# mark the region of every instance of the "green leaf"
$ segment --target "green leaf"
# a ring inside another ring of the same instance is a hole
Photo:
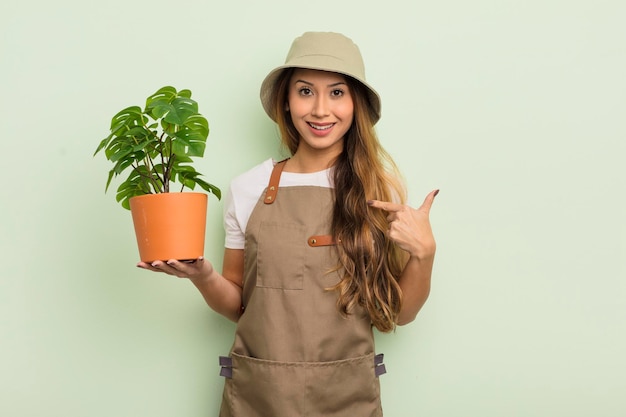
[[[221,200],[221,191],[218,187],[203,180],[199,178],[195,178],[195,182],[203,189],[208,192],[210,192],[214,194],[218,199],[219,200]]]
[[[206,146],[206,138],[202,137],[202,135],[198,133],[185,128],[175,133],[175,139],[172,144],[173,152],[177,155],[184,155],[194,157],[203,157]]]
[[[120,159],[124,159],[133,154],[133,148],[130,146],[123,146],[108,158],[110,161],[115,162],[119,161]]]
[[[113,136],[108,136],[101,141],[99,145],[95,151],[93,155],[94,156],[103,149],[107,146],[112,137]]]
[[[116,175],[120,175],[124,170],[133,164],[134,160],[134,157],[133,159],[129,158],[121,160],[114,166],[116,167],[112,168]]]
[[[175,88],[171,86],[166,86],[161,88],[156,92],[147,98],[146,103],[146,109],[152,108],[154,103],[162,101],[169,103],[177,96],[177,92]]]
[[[189,117],[198,113],[198,107],[197,103],[193,100],[189,98],[182,97],[178,97],[172,101],[169,111],[165,116],[164,119],[165,122],[180,126],[184,124]]]
[[[175,165],[177,166],[181,164],[190,163],[194,162],[193,161],[191,158],[186,155],[182,154],[176,154]]]
[[[155,120],[160,118],[169,113],[173,108],[169,101],[161,100],[157,100],[150,105],[147,109],[148,112]]]
[[[111,181],[114,176],[114,171],[113,169],[109,171],[108,177],[105,188],[105,193],[107,192],[110,185]]]
[[[205,141],[209,134],[209,125],[207,119],[203,116],[199,114],[190,116],[185,122],[184,125],[185,127],[202,135]]]
[[[126,132],[124,136],[132,137],[137,138],[141,138],[152,135],[151,134],[151,132],[145,127],[141,125],[137,126],[135,126],[131,128]]]
[[[117,130],[121,125],[125,125],[129,126],[132,125],[143,124],[143,113],[140,107],[136,106],[131,106],[119,112],[112,118],[111,125],[111,131]]]
[[[151,136],[147,138],[145,138],[140,142],[138,143],[132,148],[134,152],[136,152],[140,150],[143,150],[149,147],[149,145],[153,144],[156,140]]]

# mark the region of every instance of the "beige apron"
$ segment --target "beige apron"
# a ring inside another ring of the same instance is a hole
[[[371,321],[360,307],[346,318],[341,315],[336,306],[337,292],[324,290],[339,282],[340,272],[330,272],[337,264],[336,254],[329,234],[333,199],[332,189],[310,186],[278,187],[284,161],[276,165],[268,187],[251,214],[246,231],[244,268],[243,313],[239,320],[230,357],[221,357],[222,373],[226,378],[220,417],[382,417],[378,376],[385,372],[381,355],[375,355]]]

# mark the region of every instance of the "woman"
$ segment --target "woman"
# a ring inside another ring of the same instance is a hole
[[[140,267],[191,279],[212,309],[238,323],[235,338],[229,357],[219,358],[226,381],[220,417],[288,416],[382,416],[378,376],[384,372],[381,355],[375,355],[372,325],[385,333],[412,321],[428,297],[436,244],[429,223],[429,211],[437,191],[430,192],[420,208],[414,209],[404,204],[404,192],[394,165],[379,143],[373,127],[380,117],[380,97],[365,80],[363,63],[358,47],[347,37],[336,33],[307,32],[293,42],[285,63],[270,72],[261,86],[261,100],[267,114],[278,124],[282,140],[293,156],[276,164],[270,159],[233,180],[226,203],[225,223],[227,234],[222,275],[203,257],[191,264],[176,261],[140,263]]]

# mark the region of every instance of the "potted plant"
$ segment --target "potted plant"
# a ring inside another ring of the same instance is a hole
[[[117,188],[116,200],[125,208],[131,210],[141,260],[146,262],[171,259],[194,259],[203,254],[207,199],[206,193],[184,192],[185,188],[192,190],[197,186],[221,199],[220,189],[202,179],[200,174],[191,165],[193,157],[203,157],[210,128],[207,119],[198,112],[198,103],[192,99],[190,90],[177,90],[170,86],[165,86],[147,98],[144,110],[136,105],[123,109],[112,118],[109,135],[101,141],[94,154],[104,150],[105,157],[114,164],[108,175],[105,191],[110,187],[113,177],[129,171],[128,177]]]

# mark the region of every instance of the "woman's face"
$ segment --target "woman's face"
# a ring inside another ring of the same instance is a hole
[[[330,151],[335,155],[342,153],[344,136],[352,124],[354,113],[354,107],[352,97],[344,76],[336,73],[314,70],[296,69],[290,78],[287,104],[291,119],[300,136],[298,151]]]

